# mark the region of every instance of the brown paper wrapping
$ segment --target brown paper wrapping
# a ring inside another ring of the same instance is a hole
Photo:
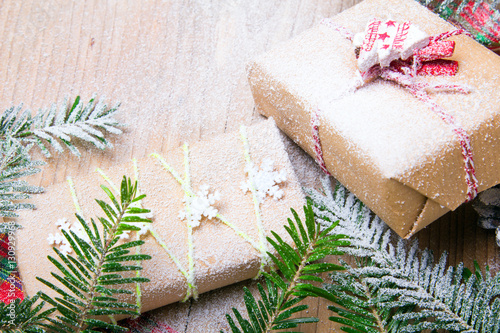
[[[311,125],[312,112],[319,110],[320,120],[319,134],[325,162],[329,171],[401,236],[409,236],[423,228],[448,211],[455,209],[467,199],[464,164],[458,139],[447,125],[422,102],[398,85],[378,79],[353,92],[349,90],[355,80],[356,62],[352,43],[326,25],[320,24],[261,56],[248,66],[249,80],[258,111],[264,115],[274,117],[279,127],[313,157],[315,156]],[[431,93],[431,98],[457,120],[470,136],[473,151],[479,192],[500,183],[500,70],[500,58],[467,36],[455,36],[456,47],[453,59],[460,63],[457,76],[437,77],[418,77],[421,81],[468,84],[474,91],[469,94],[443,92]],[[334,22],[356,33],[364,30],[367,22],[374,17],[402,21],[409,20],[431,35],[454,29],[453,27],[422,6],[411,0],[367,0],[333,17]]]
[[[190,146],[190,170],[192,187],[195,192],[204,183],[221,192],[221,199],[214,204],[221,214],[257,242],[259,237],[251,192],[243,193],[239,186],[246,180],[243,146],[239,133],[232,133]],[[200,293],[254,277],[258,273],[260,265],[259,252],[233,230],[218,220],[202,218],[200,227],[194,228],[195,281]],[[50,274],[56,268],[47,260],[47,255],[56,256],[47,242],[48,234],[57,231],[55,223],[59,218],[67,218],[73,222],[75,209],[67,182],[48,187],[44,194],[33,196],[33,202],[38,209],[23,214],[20,220],[22,226],[17,235],[18,244],[17,257],[22,280],[28,295],[33,295],[40,289],[52,295],[52,291],[36,280],[35,275],[54,282]],[[152,157],[138,161],[140,191],[148,195],[141,203],[153,212],[153,227],[183,265],[184,269],[188,270],[186,221],[177,218],[184,206],[182,201],[184,193],[181,187],[156,159]],[[275,170],[286,170],[287,181],[281,185],[284,195],[282,199],[276,200],[268,196],[260,205],[260,212],[267,235],[273,230],[289,241],[283,226],[287,217],[291,216],[290,207],[294,207],[300,213],[305,202],[302,191],[284,148],[283,136],[271,119],[247,128],[250,156],[257,167],[267,158],[273,159]],[[150,278],[151,282],[141,284],[143,312],[184,299],[187,289],[186,280],[167,253],[150,234],[142,238],[147,242],[141,249],[141,253],[150,254],[154,259],[143,262],[142,276]],[[86,218],[104,215],[93,198],[106,199],[104,192],[99,188],[99,184],[108,185],[99,174],[95,173],[86,177],[73,179],[77,199]],[[183,177],[184,173],[183,152],[181,148],[160,155]],[[133,162],[104,171],[118,186],[123,175],[134,176]],[[135,303],[135,295],[127,300]]]

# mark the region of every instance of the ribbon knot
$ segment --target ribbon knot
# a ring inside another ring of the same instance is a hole
[[[471,144],[469,135],[452,116],[442,107],[433,101],[428,92],[448,91],[466,94],[472,89],[468,85],[443,83],[435,84],[419,81],[416,78],[423,75],[440,76],[444,75],[451,76],[456,74],[458,69],[458,61],[441,59],[454,55],[455,41],[444,40],[450,37],[463,34],[470,36],[464,29],[456,29],[433,36],[428,36],[409,22],[401,24],[389,20],[385,22],[375,19],[369,22],[364,34],[353,34],[346,28],[335,23],[329,19],[324,19],[321,23],[340,33],[347,39],[352,41],[357,48],[355,53],[358,59],[358,68],[366,68],[365,71],[358,70],[356,75],[357,79],[352,87],[348,88],[348,92],[353,92],[379,77],[385,80],[394,82],[407,90],[416,98],[423,102],[451,128],[459,140],[464,160],[465,181],[467,186],[467,202],[475,198],[478,192],[478,182],[476,177]],[[312,134],[315,144],[314,148],[317,162],[325,173],[329,174],[324,162],[319,135],[319,110],[312,113]],[[374,36],[380,36],[384,36],[380,43]]]

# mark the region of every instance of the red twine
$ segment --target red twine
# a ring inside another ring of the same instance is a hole
[[[323,158],[323,154],[319,134],[319,123],[320,125],[319,116],[319,109],[317,110],[313,110],[312,115],[311,121],[312,135],[314,142],[314,148],[316,160],[322,171],[326,174],[330,176],[331,175],[329,171],[327,170],[326,165]]]
[[[478,192],[478,188],[473,159],[472,149],[469,136],[466,132],[456,121],[453,116],[446,112],[444,108],[434,102],[425,89],[430,89],[435,90],[440,89],[465,93],[469,93],[467,87],[459,85],[438,85],[432,86],[426,83],[419,83],[409,82],[408,77],[389,68],[385,68],[380,71],[380,75],[383,79],[395,82],[404,87],[415,97],[427,104],[435,114],[437,114],[444,122],[450,126],[459,139],[464,159],[465,178],[467,186],[467,202],[475,198]]]
[[[352,41],[354,37],[354,34],[348,29],[338,24],[334,23],[331,19],[325,18],[320,23],[327,26],[333,30],[338,32],[342,34],[344,38],[348,39],[348,40]]]

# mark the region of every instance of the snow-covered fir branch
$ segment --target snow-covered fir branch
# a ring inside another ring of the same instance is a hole
[[[104,137],[105,132],[116,134],[123,132],[118,128],[122,126],[114,117],[119,108],[119,104],[109,108],[102,97],[97,101],[94,95],[86,105],[81,101],[79,95],[70,105],[66,99],[60,106],[54,104],[49,108],[40,110],[33,116],[29,109],[23,110],[22,105],[8,109],[0,116],[0,140],[4,140],[9,137],[22,142],[36,143],[47,157],[51,156],[48,146],[61,153],[65,146],[75,155],[80,156],[80,152],[70,140],[75,138],[88,142],[100,149],[104,149],[113,145]]]
[[[34,208],[32,204],[23,201],[30,198],[30,194],[39,193],[44,190],[40,187],[31,185],[19,178],[30,176],[40,171],[39,166],[45,164],[40,161],[32,161],[29,155],[30,146],[25,147],[15,140],[8,138],[0,142],[0,216],[5,217],[14,217],[19,216],[14,212],[22,209],[30,209]]]
[[[487,267],[484,275],[477,266],[474,275],[461,264],[456,267],[447,267],[447,257],[444,253],[436,264],[430,250],[420,251],[416,241],[405,241],[395,234],[351,193],[339,184],[333,192],[329,180],[325,178],[323,182],[324,193],[308,190],[314,206],[314,211],[320,224],[326,228],[333,222],[339,221],[339,225],[334,229],[335,234],[345,234],[349,239],[352,245],[341,249],[356,258],[356,264],[352,266],[344,262],[347,271],[332,273],[332,284],[324,287],[338,297],[343,308],[328,307],[339,315],[333,320],[358,329],[362,332],[417,332],[441,329],[457,332],[500,332],[500,273],[492,277]]]
[[[65,145],[74,155],[80,156],[80,152],[71,141],[74,138],[88,142],[101,149],[113,146],[104,136],[106,132],[119,134],[123,132],[118,128],[122,126],[114,117],[119,107],[119,103],[112,107],[107,106],[103,97],[97,102],[94,95],[87,104],[81,102],[79,95],[72,103],[68,104],[68,100],[58,106],[54,103],[49,109],[41,109],[33,115],[29,109],[23,110],[22,105],[10,108],[0,115],[0,217],[17,217],[15,211],[23,209],[33,209],[35,206],[25,201],[34,193],[38,193],[44,190],[40,187],[31,185],[20,179],[31,175],[40,171],[39,166],[45,164],[40,161],[31,161],[30,151],[33,146],[38,146],[47,157],[51,156],[50,147],[58,152],[62,152]]]

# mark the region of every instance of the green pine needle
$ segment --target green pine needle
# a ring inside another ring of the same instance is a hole
[[[295,247],[291,246],[282,240],[280,236],[273,232],[273,238],[266,238],[278,255],[268,253],[276,266],[280,269],[281,275],[274,271],[264,274],[264,281],[267,289],[258,282],[257,286],[261,299],[257,301],[248,289],[244,288],[244,299],[248,316],[248,320],[244,318],[238,310],[233,308],[234,319],[229,315],[225,315],[233,333],[257,333],[285,329],[289,332],[300,324],[318,322],[318,318],[310,317],[300,317],[290,318],[294,315],[307,309],[308,305],[298,304],[306,297],[311,296],[315,297],[326,294],[325,290],[312,285],[308,281],[324,282],[317,274],[339,270],[344,270],[342,266],[326,263],[318,263],[314,261],[323,258],[330,253],[341,254],[337,249],[338,246],[346,246],[350,244],[341,235],[337,235],[333,241],[324,241],[331,237],[327,234],[336,226],[332,225],[328,230],[321,230],[319,225],[315,221],[310,201],[304,209],[306,219],[303,223],[297,213],[292,209],[294,220],[288,219],[288,223],[285,227],[292,240],[294,241]]]
[[[39,302],[40,296],[40,292],[31,298],[27,297],[22,301],[19,299],[14,300],[8,305],[0,301],[0,332],[5,333],[40,333],[45,332],[46,321],[49,315],[53,313],[56,309],[43,310],[45,302]]]
[[[87,332],[103,329],[107,332],[127,332],[126,328],[102,321],[100,316],[127,315],[134,316],[139,315],[137,304],[130,304],[119,300],[118,294],[129,294],[133,292],[120,288],[131,284],[150,282],[146,277],[136,277],[133,273],[143,268],[137,262],[150,259],[150,255],[142,254],[138,255],[130,254],[130,249],[142,245],[143,241],[119,242],[120,229],[127,223],[142,222],[152,222],[148,219],[140,218],[132,213],[140,212],[129,207],[137,197],[137,182],[133,182],[124,176],[121,185],[120,197],[116,198],[110,190],[103,186],[113,206],[102,201],[98,203],[103,209],[105,213],[114,212],[106,223],[102,223],[102,233],[91,219],[92,228],[81,216],[76,215],[87,236],[85,239],[73,232],[62,231],[76,256],[63,254],[54,247],[57,257],[47,257],[55,265],[55,270],[52,274],[54,281],[50,281],[37,277],[37,279],[59,295],[55,298],[41,292],[41,298],[52,306],[50,312],[57,312],[57,317],[52,316],[44,325],[53,331],[62,333]],[[43,326],[33,322],[31,329],[44,330]],[[150,211],[141,209],[140,213],[146,213]]]

